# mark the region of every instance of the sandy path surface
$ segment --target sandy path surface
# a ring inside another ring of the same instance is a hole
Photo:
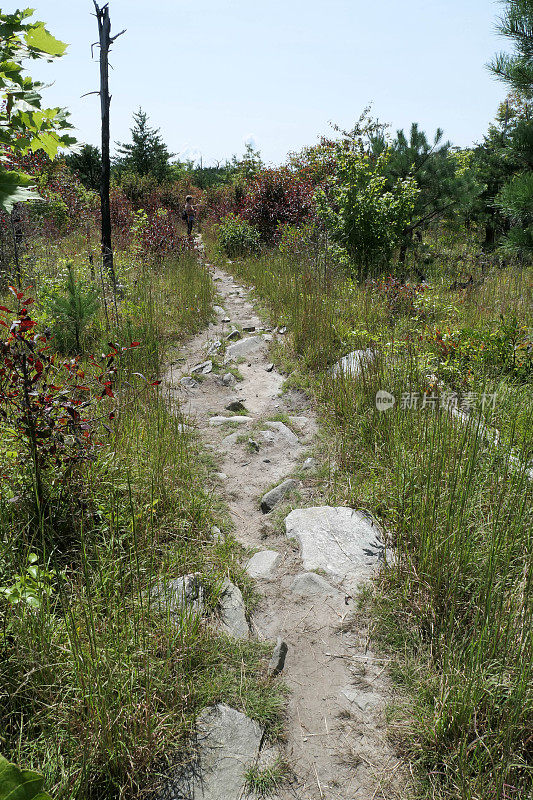
[[[282,679],[290,688],[287,709],[286,742],[281,746],[295,778],[276,795],[280,800],[295,798],[302,800],[390,800],[401,797],[405,781],[401,763],[386,736],[385,707],[392,699],[385,662],[373,653],[369,645],[367,621],[356,613],[353,581],[327,579],[332,589],[321,587],[319,592],[299,594],[291,588],[296,575],[304,573],[298,544],[286,536],[259,508],[262,494],[287,477],[300,476],[297,501],[292,496],[292,508],[319,504],[312,488],[315,481],[300,477],[314,474],[300,471],[303,461],[311,455],[317,424],[311,405],[299,392],[282,393],[283,377],[270,365],[268,351],[269,339],[278,334],[266,331],[246,291],[228,273],[212,268],[212,276],[221,298],[216,321],[180,351],[180,360],[170,367],[165,382],[192,425],[196,426],[205,444],[216,452],[220,466],[220,493],[227,504],[235,525],[235,537],[247,548],[276,551],[281,555],[270,576],[256,581],[262,599],[252,621],[252,636],[274,642],[280,635],[289,646]],[[223,342],[234,327],[253,329],[242,333],[244,339],[255,337],[249,353],[226,363],[237,368],[244,379],[226,386],[222,373],[210,372],[194,387],[182,385],[180,379],[209,357],[208,350],[218,339]],[[251,420],[235,428],[230,424],[214,425],[209,422],[215,416],[231,416],[226,406],[241,399]],[[267,424],[282,413],[290,418],[290,427]]]

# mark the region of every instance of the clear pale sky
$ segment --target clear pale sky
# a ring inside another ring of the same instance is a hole
[[[132,112],[142,106],[174,154],[203,156],[204,163],[242,153],[246,140],[252,140],[268,162],[280,163],[288,152],[315,142],[318,136],[329,131],[329,120],[348,127],[370,100],[376,117],[391,123],[394,130],[416,121],[430,133],[439,125],[454,144],[465,146],[481,138],[505,94],[504,87],[491,77],[484,65],[504,45],[493,29],[502,5],[492,0],[253,0],[110,0],[112,35],[126,27],[127,32],[115,42],[111,55],[112,139],[128,140]],[[66,56],[50,65],[31,63],[33,76],[55,83],[46,93],[47,104],[69,107],[79,140],[99,144],[99,97],[80,95],[98,88],[98,63],[91,60],[90,44],[98,37],[92,1],[80,0],[26,0],[36,8],[36,18],[44,20],[52,33],[70,44]],[[3,10],[13,10],[16,6],[10,2]]]

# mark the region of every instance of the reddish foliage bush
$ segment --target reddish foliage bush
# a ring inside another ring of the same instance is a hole
[[[300,179],[295,172],[286,167],[264,170],[253,180],[246,185],[245,195],[240,205],[239,214],[258,228],[264,241],[272,241],[280,224],[298,225],[307,220],[314,214],[314,204],[313,200],[314,186],[310,181]]]
[[[389,275],[378,281],[373,281],[372,284],[376,291],[384,299],[390,313],[396,315],[410,315],[419,314],[416,304],[417,297],[426,290],[423,284],[404,283],[392,275]]]
[[[45,471],[53,468],[55,476],[64,474],[76,464],[91,457],[97,444],[94,439],[98,418],[94,408],[105,398],[114,398],[113,385],[116,373],[115,360],[121,353],[139,344],[134,342],[128,347],[110,344],[110,351],[99,361],[89,356],[90,373],[81,369],[78,359],[61,360],[51,351],[48,336],[38,331],[29,309],[34,302],[27,294],[10,287],[16,308],[12,309],[0,305],[0,325],[7,330],[7,338],[0,343],[0,416],[19,439],[31,462],[38,505],[42,509],[45,502]],[[112,419],[116,413],[108,408],[104,415]]]

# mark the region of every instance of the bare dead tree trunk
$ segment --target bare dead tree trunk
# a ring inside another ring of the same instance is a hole
[[[111,230],[110,205],[110,107],[111,97],[109,93],[109,49],[113,43],[124,31],[114,37],[110,36],[111,28],[108,3],[100,8],[95,0],[93,0],[98,24],[100,52],[100,85],[101,119],[101,145],[102,167],[100,185],[101,209],[101,237],[103,265],[112,282],[114,291],[116,287],[116,278],[114,269]]]

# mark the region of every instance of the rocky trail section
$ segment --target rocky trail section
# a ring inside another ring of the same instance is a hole
[[[194,428],[218,459],[220,491],[235,524],[234,535],[252,553],[246,570],[256,582],[262,598],[248,631],[238,587],[227,586],[221,598],[223,627],[231,636],[253,636],[277,644],[269,670],[273,676],[283,669],[282,679],[289,687],[285,743],[278,745],[294,776],[271,795],[279,800],[392,800],[400,797],[404,782],[400,763],[386,735],[385,708],[392,698],[384,661],[371,651],[367,622],[358,615],[354,598],[360,585],[371,578],[385,554],[379,530],[366,516],[351,509],[312,505],[316,499],[301,475],[311,475],[316,465],[310,453],[317,428],[312,409],[303,394],[282,391],[283,379],[268,360],[268,344],[277,333],[265,329],[245,291],[228,273],[211,268],[220,297],[216,320],[180,352],[180,359],[170,366],[164,382],[189,427]],[[277,752],[266,746],[258,725],[234,709],[221,705],[203,711],[198,720],[198,745],[192,773],[168,786],[163,796],[176,800],[236,800],[247,796],[246,770],[271,762]],[[279,531],[269,518],[289,502],[294,509],[285,518],[285,530]],[[243,380],[235,380],[236,369]]]

